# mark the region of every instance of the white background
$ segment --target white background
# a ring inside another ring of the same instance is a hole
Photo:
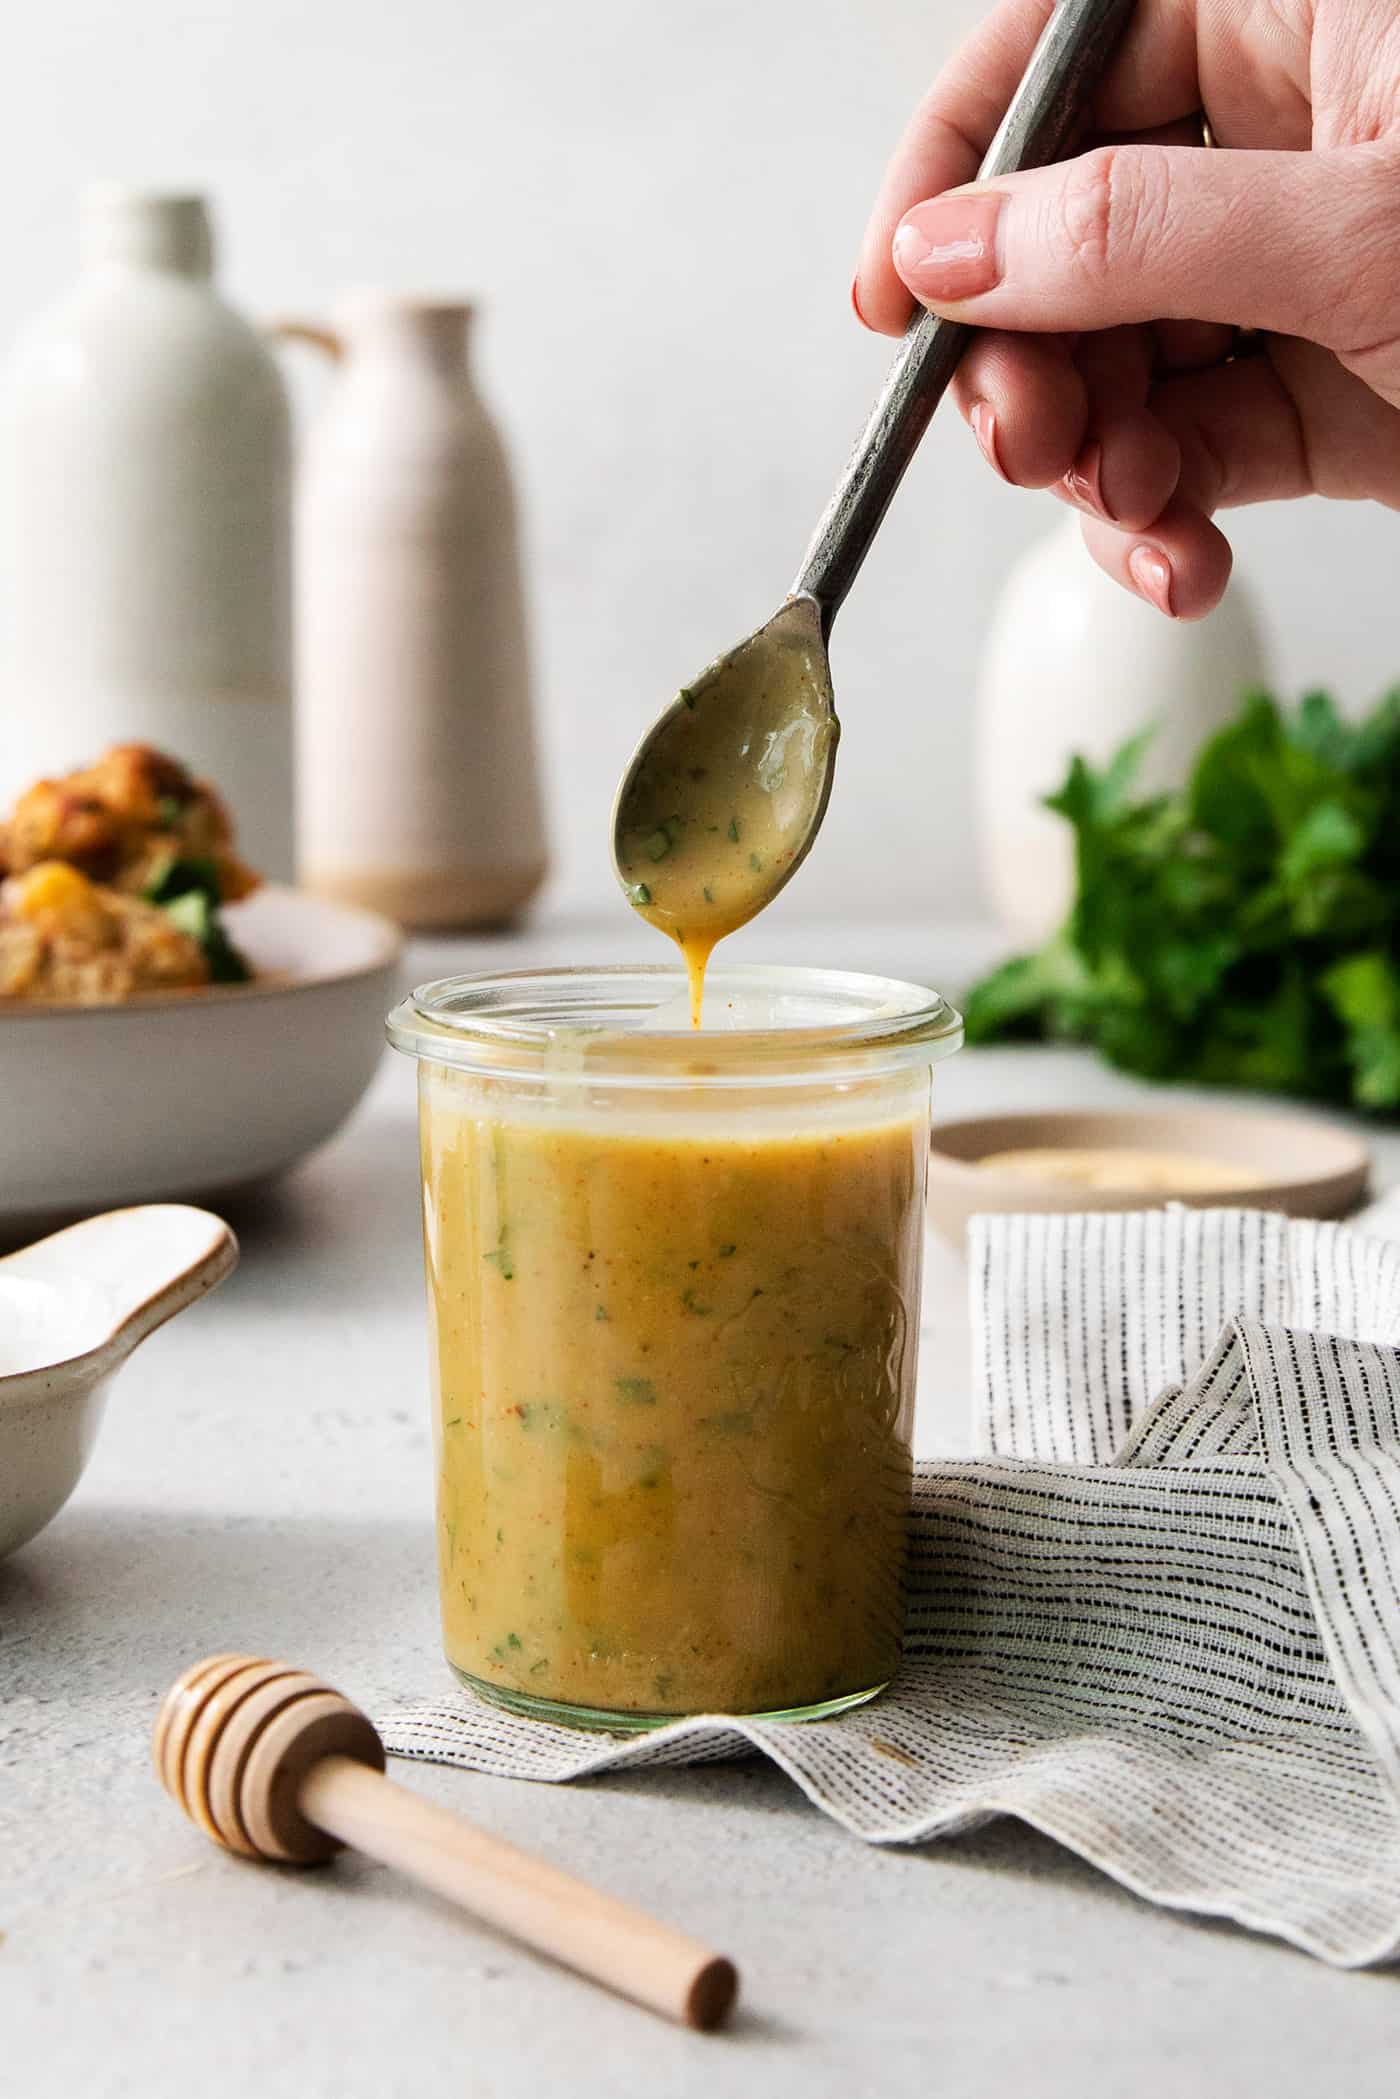
[[[224,283],[247,312],[313,311],[354,282],[481,296],[480,371],[515,451],[524,497],[556,851],[556,900],[582,908],[612,897],[604,850],[606,808],[624,756],[649,712],[708,657],[758,621],[779,600],[882,373],[888,349],[856,327],[847,302],[856,246],[882,162],[915,97],[979,7],[963,0],[391,0],[54,0],[10,12],[0,88],[0,149],[6,176],[0,338],[61,289],[74,270],[74,192],[90,176],[209,188],[218,211]],[[939,417],[838,627],[833,661],[846,729],[840,780],[822,843],[781,907],[797,915],[890,906],[922,918],[969,913],[977,899],[968,791],[968,725],[980,636],[1007,561],[1048,522],[1051,503],[997,485],[952,410]],[[1355,704],[1400,674],[1399,521],[1375,508],[1308,505],[1258,511],[1237,521],[1242,564],[1265,597],[1285,687],[1327,680]],[[300,373],[297,392],[313,402],[318,378]]]

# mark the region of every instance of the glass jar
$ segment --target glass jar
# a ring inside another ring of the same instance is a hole
[[[815,1718],[873,1697],[900,1659],[932,1064],[960,1045],[961,1019],[936,994],[901,982],[834,972],[717,965],[707,978],[705,1030],[688,1027],[684,973],[676,968],[564,969],[451,979],[421,989],[389,1016],[390,1040],[419,1060],[425,1252],[435,1365],[439,1556],[445,1645],[451,1668],[475,1691],[518,1712],[625,1731],[698,1710]]]

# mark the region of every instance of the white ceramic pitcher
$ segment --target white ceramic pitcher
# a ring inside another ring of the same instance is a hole
[[[370,907],[417,927],[488,925],[509,921],[540,887],[546,858],[513,488],[503,444],[475,386],[467,358],[469,307],[363,292],[336,308],[334,329],[281,322],[273,332],[314,342],[337,357],[339,372],[305,449],[298,484],[296,558],[298,829],[301,881],[330,898]]]
[[[1234,713],[1246,688],[1268,683],[1268,661],[1261,625],[1246,585],[1237,575],[1220,606],[1201,622],[1171,622],[1105,576],[1083,547],[1077,516],[1068,514],[1014,564],[998,601],[983,649],[976,716],[976,795],[980,859],[987,895],[1007,931],[1028,944],[1041,942],[1064,920],[1073,892],[1073,844],[1068,825],[1040,805],[1061,784],[1074,753],[1102,765],[1123,742],[1150,726],[1155,730],[1138,775],[1142,790],[1153,793],[1183,780],[1201,743]]]
[[[244,857],[270,876],[289,876],[292,863],[290,414],[281,375],[266,342],[221,299],[212,282],[212,237],[204,201],[101,184],[83,195],[81,276],[72,291],[22,333],[0,379],[0,576],[6,644],[0,707],[0,811],[36,778],[92,761],[113,741],[148,741],[212,780],[232,806]]]

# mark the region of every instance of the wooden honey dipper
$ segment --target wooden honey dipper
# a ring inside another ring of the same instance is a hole
[[[156,1722],[151,1750],[161,1782],[186,1813],[216,1842],[245,1857],[288,1863],[322,1862],[349,1845],[410,1876],[514,1937],[659,2013],[703,2030],[720,2025],[734,2002],[739,1980],[733,1964],[668,1926],[480,1830],[384,1777],[384,1747],[367,1716],[331,1687],[288,1664],[224,1653],[187,1669],[167,1693]]]

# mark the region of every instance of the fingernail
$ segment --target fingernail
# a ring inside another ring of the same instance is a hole
[[[998,283],[1001,274],[995,235],[1004,197],[996,191],[955,192],[917,204],[902,221],[894,234],[892,252],[896,270],[916,297],[930,304],[954,303],[986,293]]]
[[[851,305],[857,319],[863,327],[868,329],[869,325],[861,309],[858,294],[858,275],[852,278],[850,294]]]
[[[1003,480],[1007,479],[998,451],[996,433],[996,420],[994,412],[985,400],[977,400],[970,409],[969,420],[974,436],[986,461]]]
[[[1160,551],[1145,544],[1140,544],[1132,548],[1127,558],[1127,567],[1134,587],[1140,595],[1168,617],[1175,616],[1172,601],[1172,573],[1170,563]]]
[[[1071,498],[1082,507],[1114,523],[1116,519],[1104,496],[1101,479],[1102,449],[1098,442],[1093,442],[1084,448],[1074,465],[1064,477],[1064,485]]]

